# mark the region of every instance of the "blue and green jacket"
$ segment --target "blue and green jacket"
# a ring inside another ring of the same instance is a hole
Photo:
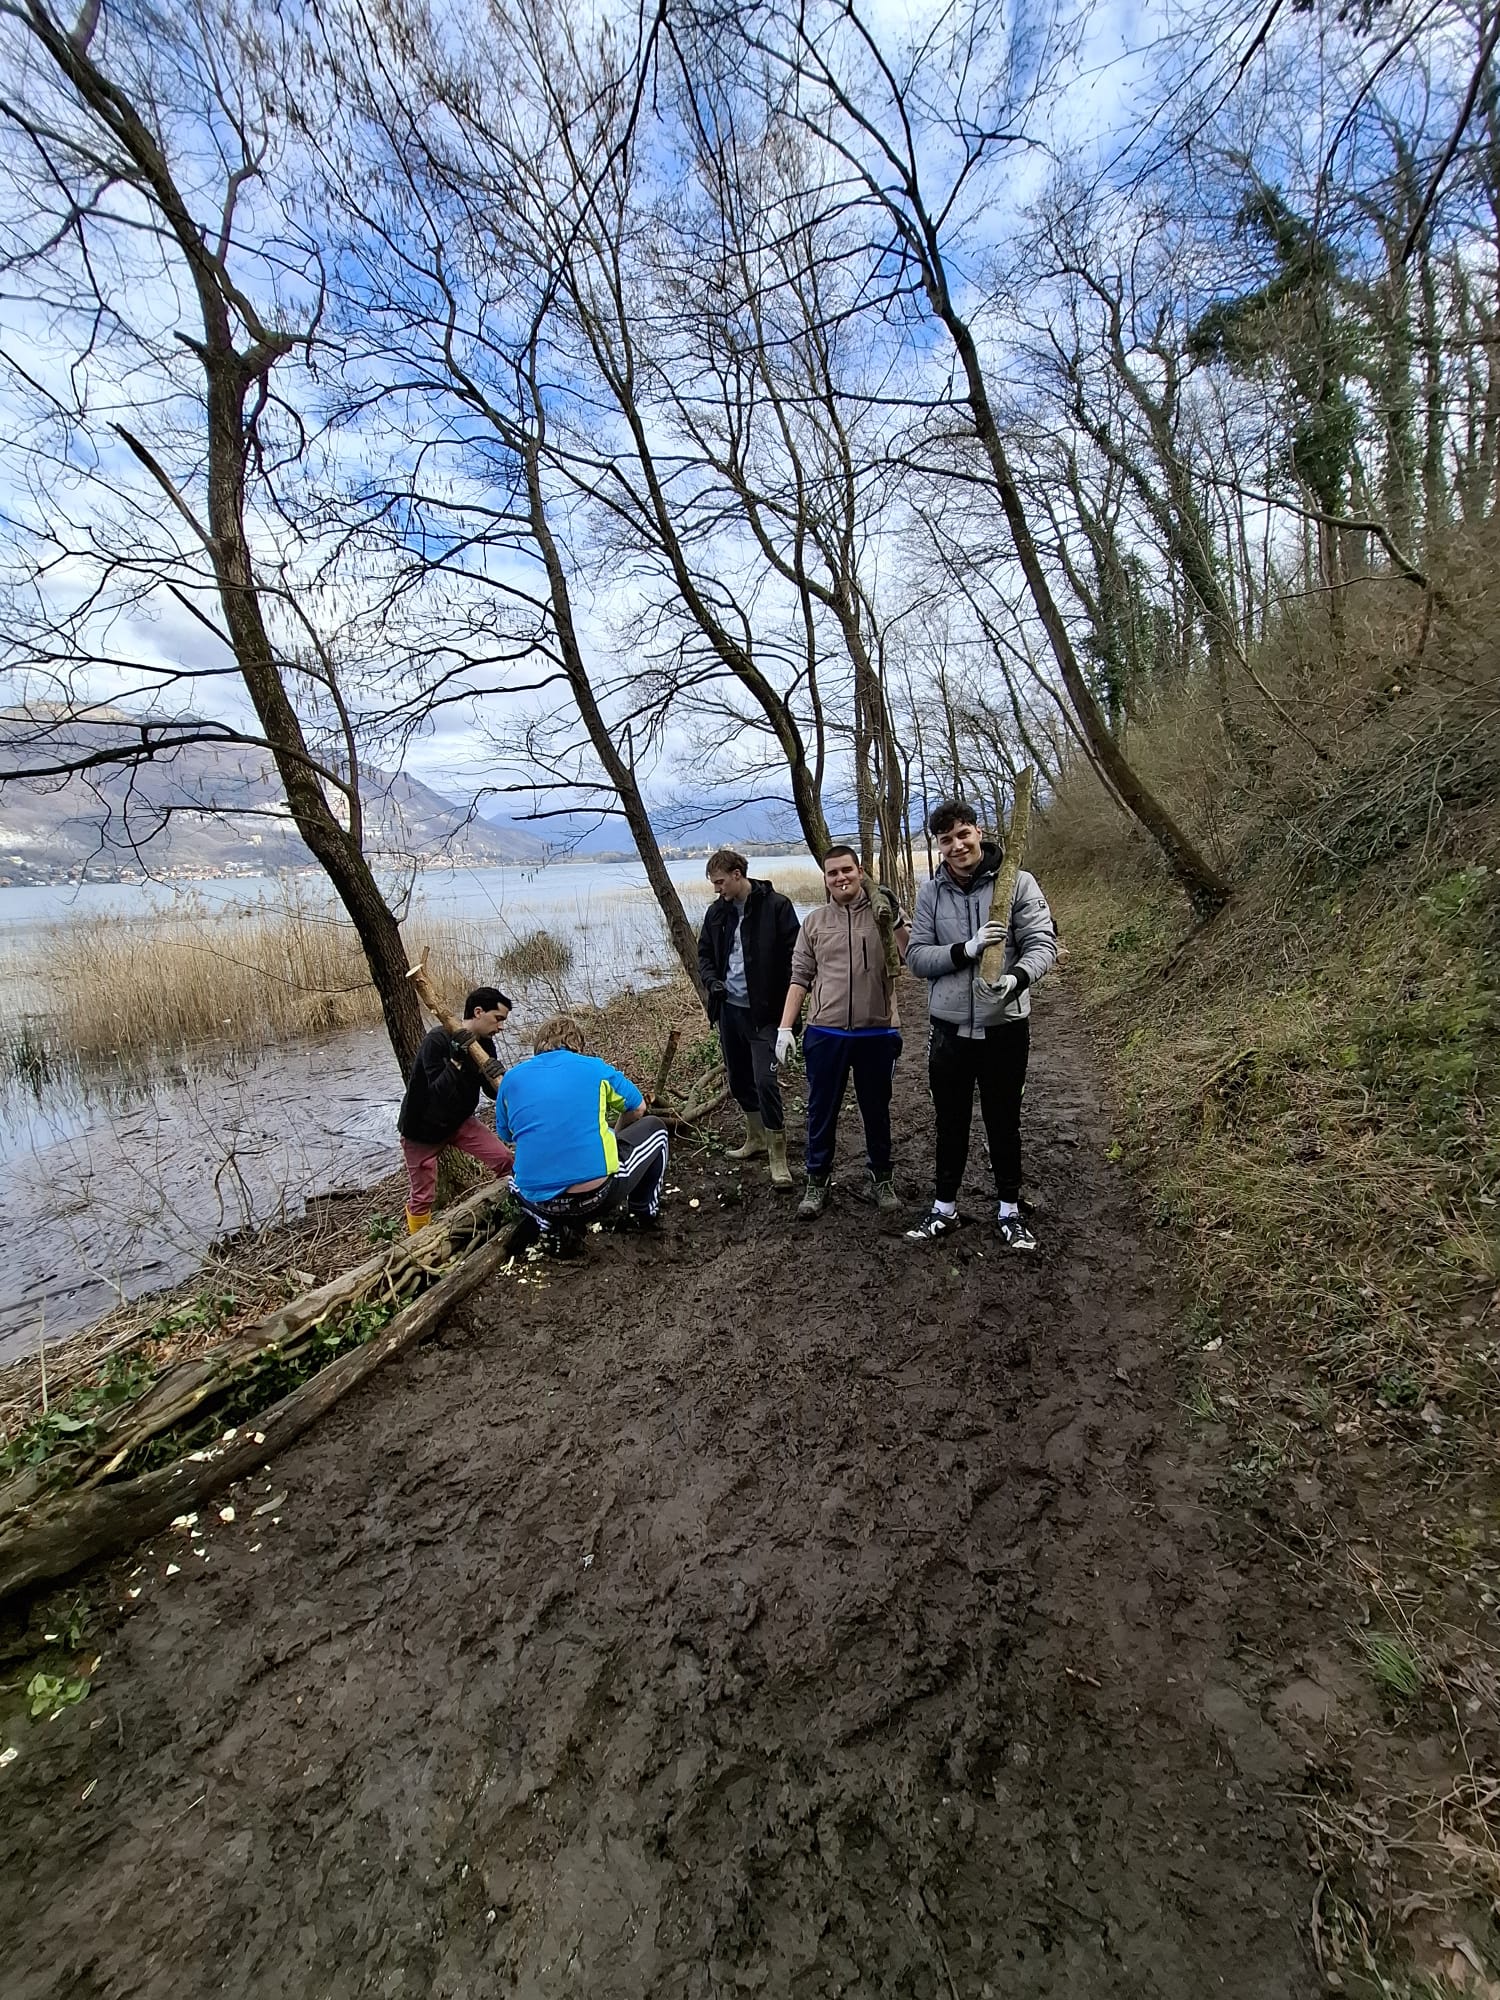
[[[551,1200],[570,1187],[617,1172],[619,1160],[614,1124],[622,1114],[644,1105],[642,1093],[626,1076],[601,1060],[560,1048],[533,1057],[506,1072],[496,1100],[496,1134],[515,1148],[514,1184],[522,1196],[537,1201]]]

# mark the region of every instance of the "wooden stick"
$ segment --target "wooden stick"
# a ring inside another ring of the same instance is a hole
[[[427,969],[430,947],[424,947],[416,965],[409,967],[406,977],[412,984],[419,1001],[454,1040],[461,1044],[486,1081],[498,1085],[505,1073],[504,1067],[496,1058],[489,1056],[480,1044],[478,1037],[442,1001],[431,981]]]
[[[1006,832],[1003,861],[995,881],[989,913],[990,921],[1008,925],[1028,829],[1032,799],[1033,771],[1027,766],[1018,775],[1009,827]],[[1004,972],[1004,941],[986,948],[980,958],[979,975],[982,982],[992,987],[998,986]]]
[[[28,1586],[67,1574],[91,1559],[125,1549],[168,1526],[175,1516],[258,1469],[382,1364],[440,1324],[456,1304],[500,1268],[511,1254],[510,1233],[484,1244],[405,1309],[366,1344],[344,1354],[259,1417],[241,1421],[235,1441],[129,1480],[39,1502],[0,1528],[0,1599]]]
[[[654,1106],[660,1101],[666,1088],[668,1077],[677,1053],[682,1033],[681,1027],[674,1027],[669,1033],[652,1088],[646,1101]]]

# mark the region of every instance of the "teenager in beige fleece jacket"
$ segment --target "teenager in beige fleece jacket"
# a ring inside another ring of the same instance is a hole
[[[871,1196],[883,1211],[899,1206],[893,1187],[890,1106],[895,1063],[902,1047],[895,990],[881,923],[867,891],[856,850],[840,844],[826,853],[823,871],[829,902],[804,918],[793,955],[791,982],[777,1038],[777,1060],[784,1063],[793,1047],[793,1030],[805,1001],[811,1002],[803,1040],[808,1086],[805,1194],[796,1214],[803,1219],[817,1218],[826,1206],[835,1150],[838,1116],[851,1075],[864,1129]],[[896,911],[896,935],[904,947],[905,921]]]

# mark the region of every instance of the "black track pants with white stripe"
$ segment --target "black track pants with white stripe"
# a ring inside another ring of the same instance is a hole
[[[660,1119],[648,1114],[624,1128],[617,1135],[619,1166],[616,1178],[618,1189],[617,1202],[623,1202],[632,1213],[653,1216],[658,1212],[668,1159],[669,1143],[667,1128]]]

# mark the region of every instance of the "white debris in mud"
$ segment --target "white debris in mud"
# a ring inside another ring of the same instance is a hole
[[[180,1566],[174,1563],[171,1563],[166,1566],[165,1575],[169,1577],[180,1573]]]
[[[258,1431],[252,1434],[253,1442],[258,1446],[263,1445],[265,1441],[265,1433]]]
[[[219,1510],[219,1518],[222,1522],[229,1523],[235,1521],[235,1508],[231,1505],[227,1505]]]
[[[172,1528],[179,1530],[190,1530],[196,1526],[198,1515],[194,1512],[182,1514],[174,1518],[171,1524]]]
[[[221,1435],[221,1443],[226,1445],[233,1442],[238,1434],[236,1428],[229,1428]]]
[[[0,1768],[5,1768],[15,1761],[19,1755],[18,1748],[9,1745],[5,1750],[0,1751]]]

